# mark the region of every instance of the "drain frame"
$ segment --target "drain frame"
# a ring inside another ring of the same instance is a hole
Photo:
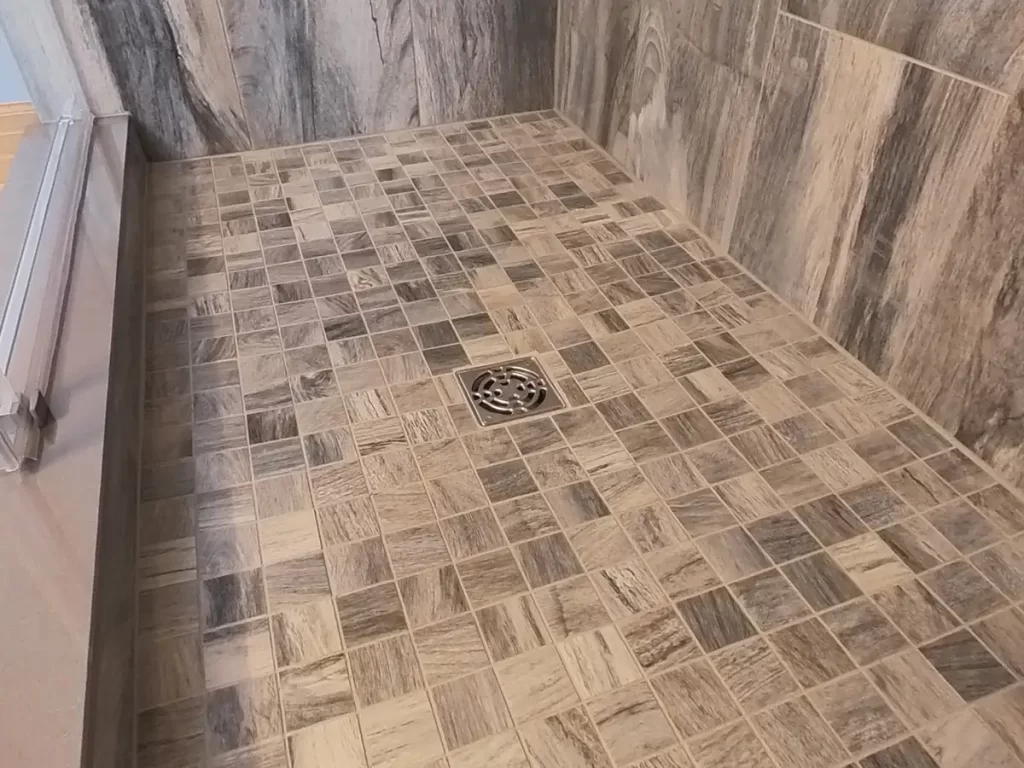
[[[469,407],[480,426],[485,427],[498,426],[565,409],[565,403],[553,382],[537,359],[532,357],[522,357],[464,369],[455,372]],[[482,390],[473,388],[489,374],[493,375],[502,371],[521,372],[528,377],[527,391],[534,391],[529,384],[543,386],[543,392],[539,404],[520,411],[505,413],[488,408],[484,403],[491,401],[480,399],[475,393]]]

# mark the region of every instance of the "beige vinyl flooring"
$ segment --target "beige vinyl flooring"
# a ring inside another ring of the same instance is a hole
[[[31,103],[6,103],[0,105],[0,191],[6,182],[13,159],[25,130],[39,120]]]
[[[638,185],[554,111],[155,166],[150,178],[146,302],[146,406],[138,571],[137,768],[603,768],[626,765],[647,768],[1022,768],[1024,764],[1024,506],[1019,498]],[[532,356],[568,407],[495,427],[479,428],[453,371]]]

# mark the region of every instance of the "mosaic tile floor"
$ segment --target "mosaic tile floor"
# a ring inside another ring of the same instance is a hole
[[[1024,505],[889,392],[644,191],[563,119],[551,112],[154,167],[150,184],[145,452],[139,559],[138,768],[507,767],[779,768],[1024,766]],[[568,405],[561,411],[486,429],[478,428],[452,371],[523,356],[536,357]]]

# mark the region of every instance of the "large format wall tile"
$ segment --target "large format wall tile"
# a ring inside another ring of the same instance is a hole
[[[256,149],[413,127],[421,124],[420,94],[425,122],[439,122],[553,107],[557,0],[416,0],[418,39],[414,51],[412,0],[54,0],[92,107],[99,112],[126,109],[137,119],[148,156],[155,161]],[[425,62],[417,83],[417,54]]]
[[[990,243],[993,227],[1006,239],[1019,235],[981,170],[995,130],[1008,102],[1004,96],[906,61],[883,50],[782,15],[767,70],[755,136],[730,252],[849,350],[946,426],[993,459],[978,441],[987,428],[1013,433],[1006,366],[1014,358],[994,349],[1005,331],[999,315],[1020,313],[1004,248]],[[965,411],[977,407],[986,412],[970,437],[959,424]],[[988,404],[964,402],[977,385],[988,389]],[[982,240],[999,253],[979,259]],[[981,179],[979,191],[972,200],[972,186]],[[951,392],[952,382],[959,383],[960,394]]]
[[[192,156],[249,148],[250,141],[219,10],[216,0],[82,0],[95,22],[97,36],[106,54],[124,106],[139,122],[144,148],[151,159]]]
[[[313,0],[299,4],[285,0],[246,0],[221,0],[233,57],[255,147],[266,147],[403,128],[418,124],[416,118],[415,65],[411,48],[411,20],[408,4],[402,0],[375,0],[359,3],[341,3],[334,0]]]
[[[756,0],[723,7],[712,0],[679,3],[672,0],[642,0],[627,147],[627,169],[652,184],[724,247],[728,246],[745,165],[752,138],[761,76],[778,10],[778,0]]]
[[[1016,484],[1024,488],[1024,344],[1021,340],[1024,324],[1024,106],[1024,90],[1012,98],[988,161],[981,170],[952,244],[936,264],[929,290],[919,299],[918,322],[888,374],[888,380]]]
[[[412,0],[414,43],[417,65],[416,71],[421,119],[424,124],[442,123],[507,112],[517,112],[548,108],[553,104],[557,0]]]
[[[289,2],[285,0],[219,0],[222,7],[235,71],[249,124],[250,134],[255,148],[301,143],[315,138],[311,79],[308,75],[309,62],[304,54],[308,41],[307,33],[308,21],[306,4]]]
[[[640,0],[561,0],[559,10],[559,38],[557,42],[557,77],[555,105],[566,115],[586,131],[589,136],[619,160],[624,160],[628,133],[628,115],[631,104],[640,8]]]
[[[1018,0],[787,0],[787,10],[800,16],[886,47],[932,65],[995,87],[1013,89],[1024,71],[1024,5]]]

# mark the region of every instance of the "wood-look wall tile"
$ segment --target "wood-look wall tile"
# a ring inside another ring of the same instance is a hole
[[[901,53],[934,66],[997,88],[1014,88],[1024,71],[1024,37],[1019,33],[1024,21],[1024,8],[1014,0],[982,0],[976,3],[957,0],[890,0],[885,2],[829,0],[787,0],[785,9],[796,15]]]
[[[1010,214],[1024,186],[1011,169],[1020,153],[1020,105],[999,94],[906,61],[883,50],[782,15],[766,72],[757,128],[731,246],[734,255],[873,370],[1001,468],[1020,476],[1020,430],[1007,415],[1015,410],[1007,383],[1024,363],[1008,341],[1024,310],[1016,292],[1005,290],[1019,271],[1012,258],[1024,235]],[[993,134],[997,141],[986,164]]]
[[[412,0],[412,22],[420,119],[425,124],[443,123],[492,115],[550,108],[553,103],[556,18],[556,0]]]
[[[250,140],[241,99],[232,74],[232,63],[217,0],[155,0],[151,2],[80,0],[93,20],[99,42],[103,48],[125,109],[137,119],[144,148],[150,160],[167,159],[249,149]]]
[[[415,66],[411,49],[412,24],[408,6],[395,0],[376,0],[360,4],[343,4],[320,0],[298,5],[277,0],[258,0],[256,5],[238,0],[221,0],[234,63],[255,146],[266,147],[416,126]]]
[[[642,0],[626,154],[626,167],[640,179],[651,184],[723,247],[729,246],[746,161],[753,139],[761,77],[780,0],[759,0],[722,7],[710,0],[681,4],[665,0]]]
[[[556,106],[585,131],[593,139],[620,160],[624,158],[635,68],[636,44],[641,4],[640,0],[559,0],[559,37],[557,41],[557,80]]]
[[[932,267],[941,278],[931,282],[912,319],[923,327],[912,333],[885,375],[886,380],[1014,483],[1024,487],[1024,424],[1015,416],[1020,413],[1018,383],[1024,376],[1024,350],[1019,343],[1020,328],[1024,327],[1024,294],[1016,289],[1022,272],[1021,255],[1024,251],[1024,225],[1019,214],[1024,203],[1024,90],[1011,98],[987,160],[981,169],[950,247]],[[927,333],[927,328],[941,327],[941,333]]]

